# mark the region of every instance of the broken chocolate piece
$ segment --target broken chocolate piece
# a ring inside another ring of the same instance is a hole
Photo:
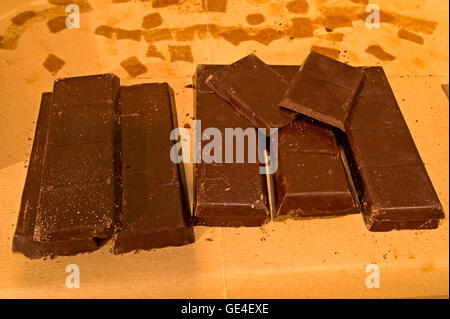
[[[352,195],[335,136],[330,128],[322,124],[304,117],[296,120],[292,124],[281,129],[279,133],[279,167],[276,175],[277,197],[277,217],[285,215],[293,217],[309,217],[339,215],[359,212]]]
[[[194,212],[197,224],[212,226],[258,226],[269,220],[265,177],[259,173],[260,163],[250,163],[246,155],[244,163],[227,163],[222,159],[222,163],[196,163],[194,177]],[[253,127],[249,121],[239,113],[228,103],[206,86],[205,82],[209,75],[223,67],[218,65],[199,65],[194,78],[195,88],[194,103],[196,120],[201,120],[202,130],[212,127],[219,129],[223,136],[225,136],[225,128],[241,128],[245,130]],[[201,150],[209,141],[201,140]],[[225,150],[225,141],[223,140],[222,149]]]
[[[34,240],[53,241],[76,240],[111,237],[113,233],[115,213],[115,158],[114,160],[116,102],[120,85],[117,77],[111,74],[60,79],[55,82],[51,108],[50,110],[44,170],[34,233]]]
[[[353,67],[327,57],[315,52],[311,52],[300,70],[293,80],[283,99],[279,105],[290,110],[297,112],[345,131],[352,112],[354,99],[361,85],[363,77],[363,73],[361,69]]]
[[[165,83],[154,83],[130,86],[121,88],[119,101],[120,111],[122,158],[122,211],[120,215],[118,228],[114,236],[113,249],[115,254],[125,253],[133,250],[157,248],[168,246],[178,246],[194,242],[194,235],[190,220],[189,208],[187,202],[187,194],[183,188],[179,165],[172,162],[170,152],[174,142],[170,138],[171,131],[176,123],[176,112],[170,87]]]
[[[93,239],[57,241],[46,242],[33,240],[33,237],[38,207],[39,196],[44,164],[46,145],[48,124],[52,97],[52,93],[43,93],[41,103],[29,164],[28,170],[21,202],[18,220],[12,246],[12,251],[22,253],[29,258],[38,258],[57,255],[73,255],[84,252],[91,252],[99,248],[99,242]]]
[[[366,225],[370,231],[388,231],[394,229],[425,229],[436,228],[439,223],[439,219],[444,218],[444,212],[405,122],[385,74],[381,67],[362,68],[365,73],[365,81],[355,104],[355,109],[346,134],[348,141],[348,152],[352,161],[351,167],[358,181],[360,196],[364,207],[363,214]]]
[[[281,128],[294,120],[296,114],[288,110],[280,108],[278,106],[289,86],[289,82],[286,81],[283,76],[267,65],[254,55],[250,55],[228,66],[225,66],[212,74],[208,76],[206,83],[211,88],[223,99],[229,102],[234,108],[257,128],[266,128],[265,132],[268,136],[271,128]],[[204,84],[199,84],[203,88]]]

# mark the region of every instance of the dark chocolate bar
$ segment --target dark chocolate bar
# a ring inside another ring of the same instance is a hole
[[[76,240],[111,237],[114,229],[115,209],[115,160],[114,156],[116,104],[120,85],[117,77],[111,74],[61,79],[55,82],[49,121],[44,169],[34,234],[34,240],[47,241]]]
[[[122,159],[122,211],[119,217],[118,228],[114,236],[113,249],[115,255],[133,250],[157,248],[168,246],[177,246],[192,243],[194,238],[187,201],[187,194],[183,188],[179,165],[171,161],[170,152],[174,142],[170,138],[170,134],[176,122],[176,112],[170,88],[166,83],[155,83],[121,87],[119,100],[120,112]]]
[[[279,133],[279,166],[276,176],[277,204],[277,217],[285,215],[292,217],[313,217],[359,213],[359,209],[355,203],[335,137],[331,129],[327,126],[307,118],[299,118],[290,125],[281,129]]]
[[[363,214],[366,225],[370,231],[386,231],[394,229],[423,229],[436,228],[439,223],[439,219],[444,218],[444,212],[400,110],[383,69],[379,67],[362,68],[365,73],[365,82],[356,100],[355,109],[346,134],[348,140],[349,152],[360,195],[364,208]]]
[[[363,77],[363,72],[358,68],[353,67],[327,57],[315,52],[311,52],[300,70],[291,83],[289,88],[279,105],[290,110],[297,112],[345,131],[349,121],[353,108],[354,99],[361,85]]]
[[[228,66],[225,66],[208,76],[207,83],[221,98],[227,101],[242,115],[256,127],[261,128],[266,128],[266,134],[269,135],[269,128],[280,128],[293,121],[296,115],[295,113],[278,107],[279,103],[290,85],[284,78],[284,77],[263,62],[254,55],[250,55]]]
[[[222,163],[196,163],[194,177],[194,212],[197,224],[212,226],[259,226],[268,220],[269,215],[265,177],[259,173],[260,163],[248,163],[248,157],[245,157],[245,163],[225,163],[222,157]],[[202,130],[212,127],[220,130],[225,139],[225,128],[241,128],[245,130],[253,127],[249,121],[206,85],[205,81],[212,73],[224,67],[220,65],[199,65],[194,78],[195,90],[194,95],[195,118],[201,121]],[[201,141],[201,150],[208,142],[210,141]],[[225,150],[224,141],[221,148]]]
[[[98,248],[100,243],[93,239],[70,240],[60,241],[37,241],[33,240],[36,219],[39,199],[40,189],[43,173],[47,137],[47,133],[50,111],[52,97],[52,93],[44,93],[42,96],[40,109],[29,163],[28,170],[22,197],[17,225],[13,240],[12,251],[22,253],[29,258],[38,258],[56,255],[74,255],[78,253],[94,251]]]

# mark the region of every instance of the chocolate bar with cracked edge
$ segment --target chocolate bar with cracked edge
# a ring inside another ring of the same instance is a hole
[[[286,81],[283,76],[267,65],[254,55],[252,54],[230,65],[224,67],[209,75],[206,81],[207,85],[211,88],[223,99],[227,101],[242,115],[256,127],[261,128],[266,128],[266,135],[270,135],[270,128],[280,128],[288,124],[296,118],[296,113],[278,106],[289,86],[289,82]]]
[[[259,168],[261,164],[244,162],[246,163],[231,163],[211,164],[199,163],[195,164],[194,183],[194,212],[197,224],[212,226],[259,226],[268,220],[268,212],[266,182],[264,175],[259,174]],[[244,130],[253,127],[247,119],[241,115],[227,102],[218,96],[206,83],[206,79],[213,73],[223,68],[225,65],[199,65],[193,79],[194,87],[194,113],[197,119],[202,120],[202,128],[214,127],[219,128],[223,137],[225,128],[235,128],[239,127]],[[298,72],[299,66],[279,65],[272,65],[272,69],[284,77],[287,82]],[[202,146],[208,142],[203,141]]]
[[[194,242],[194,236],[190,218],[186,189],[184,188],[179,165],[171,161],[170,152],[174,142],[170,138],[171,131],[177,123],[175,106],[171,90],[167,83],[153,83],[130,86],[121,88],[119,97],[122,155],[122,210],[114,237],[113,246],[113,253],[120,254],[134,250],[158,248],[169,246],[179,246]]]
[[[117,101],[120,84],[119,78],[112,74],[97,75],[60,79],[55,81],[49,120],[43,175],[34,235],[34,239],[42,241],[75,240],[97,238],[104,239],[112,237],[114,228],[116,187],[115,168],[117,164],[115,156],[115,148]]]
[[[21,252],[27,257],[33,259],[50,256],[60,255],[62,256],[94,251],[99,248],[100,242],[96,240],[92,239],[71,240],[46,242],[33,240],[34,231],[37,213],[40,189],[43,171],[46,147],[47,131],[51,105],[52,93],[43,93],[42,97],[30,159],[24,188],[21,201],[20,209],[12,246],[12,252]]]
[[[194,212],[196,224],[211,226],[229,226],[234,227],[243,226],[252,227],[261,225],[269,220],[269,215],[265,176],[259,173],[260,164],[256,153],[256,163],[249,163],[247,153],[245,151],[244,163],[236,163],[234,158],[234,163],[224,163],[224,154],[222,154],[222,163],[196,163],[194,167]],[[244,130],[249,128],[253,129],[257,138],[256,128],[242,115],[238,112],[226,101],[218,95],[206,84],[206,80],[210,75],[224,67],[223,65],[198,65],[196,72],[193,79],[194,85],[194,112],[196,121],[201,119],[202,131],[208,128],[218,128],[222,135],[222,150],[225,150],[225,128],[240,128]],[[210,142],[204,139],[201,143],[201,149]],[[248,146],[247,140],[244,147]]]
[[[330,127],[306,117],[302,117],[280,130],[278,147],[279,165],[276,175],[277,207],[277,217],[284,216],[305,218],[310,217],[321,217],[356,213],[360,212],[353,198],[341,156],[338,149],[337,141]]]
[[[313,51],[308,56],[300,70],[291,83],[284,97],[279,105],[284,108],[297,112],[345,131],[352,113],[354,104],[354,100],[361,86],[363,78],[363,73],[360,69],[329,58]]]
[[[365,81],[357,98],[354,111],[346,133],[346,150],[356,182],[363,208],[363,216],[367,228],[372,231],[389,231],[395,229],[430,229],[438,227],[440,219],[444,218],[444,212],[401,112],[382,67],[367,67],[362,69],[365,74]]]

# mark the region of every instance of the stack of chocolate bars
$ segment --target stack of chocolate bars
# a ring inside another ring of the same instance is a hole
[[[404,120],[382,67],[353,67],[311,51],[303,66],[269,66],[252,54],[230,65],[199,65],[195,77],[195,98],[196,118],[202,121],[202,127],[208,126],[221,128],[253,127],[261,129],[278,128],[278,167],[272,183],[258,174],[257,164],[249,163],[197,164],[195,170],[195,192],[194,211],[197,223],[224,226],[242,225],[249,226],[260,225],[270,218],[268,198],[273,193],[276,200],[271,215],[275,220],[285,216],[309,218],[362,212],[366,226],[372,231],[386,231],[394,229],[435,229],[444,215],[443,210]]]
[[[366,226],[373,231],[385,231],[395,229],[435,229],[444,213],[382,68],[378,67],[355,68],[312,52],[302,66],[267,65],[252,54],[230,65],[198,65],[194,80],[194,111],[203,129],[212,128],[226,137],[226,129],[258,129],[269,143],[263,151],[267,157],[276,142],[276,172],[261,173],[261,163],[249,160],[248,150],[244,161],[232,160],[221,154],[222,160],[210,162],[196,162],[194,172],[194,213],[190,215],[183,167],[173,161],[170,154],[175,142],[169,136],[178,123],[172,90],[165,82],[122,87],[118,78],[111,74],[61,79],[55,82],[53,92],[43,94],[12,250],[18,251],[31,258],[59,255],[72,255],[96,250],[109,239],[113,239],[113,253],[118,254],[136,250],[188,244],[194,241],[193,224],[213,226],[259,226],[272,218],[295,217],[311,218],[362,212]],[[209,141],[201,137],[194,145],[202,150]],[[277,139],[273,139],[272,130],[277,128]],[[219,150],[229,147],[222,141]],[[260,158],[260,148],[254,156]]]
[[[96,250],[108,239],[113,238],[113,253],[117,254],[135,250],[187,244],[194,241],[187,199],[179,167],[170,160],[170,150],[174,142],[168,138],[176,120],[172,91],[167,84],[144,84],[121,88],[119,79],[111,74],[102,75],[63,79],[55,81],[53,93],[43,94],[29,166],[13,243],[13,251],[19,251],[31,258],[59,255],[72,255]]]

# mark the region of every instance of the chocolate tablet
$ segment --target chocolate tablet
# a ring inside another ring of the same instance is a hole
[[[254,55],[250,55],[228,66],[225,66],[207,77],[207,85],[215,91],[220,97],[228,102],[242,115],[256,127],[261,128],[267,128],[266,132],[268,136],[270,128],[280,128],[293,121],[296,113],[277,107],[289,86],[289,82],[286,81],[283,76],[267,65]]]
[[[44,93],[42,96],[40,109],[29,163],[27,175],[21,201],[20,209],[12,246],[12,251],[22,253],[29,258],[38,258],[56,255],[73,255],[78,253],[94,251],[99,247],[99,242],[92,239],[76,240],[54,241],[46,242],[33,240],[33,236],[34,232],[38,206],[41,182],[43,173],[47,136],[47,132],[51,103],[52,97],[52,93]]]
[[[436,228],[439,223],[439,219],[444,218],[444,212],[400,110],[382,67],[363,68],[366,78],[355,104],[355,109],[350,124],[346,133],[353,170],[357,179],[357,183],[364,208],[363,214],[366,225],[370,231],[386,231],[394,229],[423,229]]]
[[[115,207],[115,161],[114,157],[116,104],[120,85],[117,77],[111,74],[60,79],[55,81],[47,135],[46,152],[41,190],[34,234],[34,240],[47,241],[76,240],[111,237],[114,229]]]
[[[348,65],[332,59],[315,52],[311,52],[308,56],[302,67],[291,83],[288,90],[279,105],[290,110],[297,112],[345,131],[353,109],[353,102],[362,82],[363,74],[362,70]]]
[[[130,86],[121,88],[119,101],[120,111],[122,158],[122,211],[119,217],[118,226],[113,243],[113,253],[118,254],[134,250],[183,245],[194,242],[194,237],[187,200],[187,194],[183,188],[179,165],[171,161],[170,152],[174,142],[169,138],[175,122],[177,124],[175,107],[170,87],[165,83],[154,83]]]
[[[279,133],[279,166],[276,176],[277,204],[277,217],[286,215],[292,217],[316,217],[354,213],[359,213],[359,209],[355,203],[343,163],[334,134],[330,128],[323,124],[304,117],[295,121],[290,125],[281,129]]]
[[[248,153],[245,151],[244,163],[225,163],[225,157],[223,153],[220,163],[207,163],[203,162],[195,164],[194,177],[194,212],[197,224],[212,226],[258,226],[269,220],[269,214],[265,176],[259,173],[260,164],[257,157],[254,163],[248,162]],[[201,130],[203,131],[209,128],[217,128],[222,136],[221,149],[225,151],[225,128],[233,129],[238,128],[245,130],[249,128],[257,135],[257,131],[249,121],[205,84],[205,80],[216,70],[221,70],[224,66],[216,65],[198,65],[194,78],[195,96],[194,95],[195,119],[201,121]],[[202,139],[199,144],[202,150],[210,141]]]

